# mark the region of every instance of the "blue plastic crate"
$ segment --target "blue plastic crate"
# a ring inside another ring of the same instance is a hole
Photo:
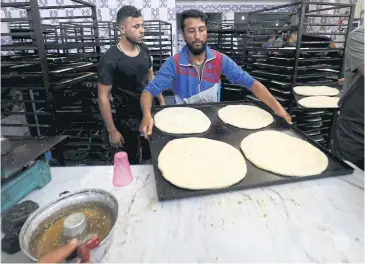
[[[21,199],[34,190],[41,188],[52,180],[51,173],[48,161],[38,160],[26,170],[22,172],[17,176],[15,177],[9,182],[1,185],[1,214],[7,210],[20,201]]]

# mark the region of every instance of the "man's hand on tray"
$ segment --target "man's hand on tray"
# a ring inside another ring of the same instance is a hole
[[[140,133],[141,131],[146,139],[148,139],[150,135],[151,137],[153,127],[154,125],[154,121],[151,115],[144,115],[142,120],[140,128]]]
[[[292,120],[291,117],[286,111],[283,107],[280,107],[276,112],[275,110],[275,114],[280,117],[281,117],[286,120],[286,121],[288,124],[292,124]]]

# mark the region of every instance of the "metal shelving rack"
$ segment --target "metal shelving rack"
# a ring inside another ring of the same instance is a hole
[[[349,4],[322,2],[311,2],[304,0],[293,3],[255,11],[248,13],[244,23],[235,23],[230,21],[219,28],[208,28],[208,40],[210,46],[222,52],[230,49],[232,58],[255,78],[261,81],[292,116],[295,125],[309,135],[318,142],[328,147],[331,139],[331,128],[336,117],[337,110],[330,111],[325,109],[319,109],[315,111],[311,111],[298,107],[292,92],[292,88],[298,85],[327,85],[337,87],[337,81],[343,68],[343,56],[346,45],[347,36],[351,30],[354,13],[354,4]],[[235,87],[222,78],[223,87],[222,100],[239,100],[245,97],[252,100],[258,100],[251,94],[247,94],[239,87]],[[258,20],[254,17],[259,14],[277,14],[285,9],[280,20]],[[233,45],[233,41],[225,43],[220,42],[224,33],[232,39],[239,34],[247,41]],[[274,35],[280,36],[284,39],[283,45],[273,46],[268,45],[268,39]],[[288,46],[287,41],[293,32],[296,39],[291,46]],[[237,61],[234,55],[240,53],[244,61]],[[328,36],[340,36],[344,39],[336,40],[331,40]],[[341,24],[329,20],[332,18],[341,18]],[[310,27],[320,27],[316,32],[310,32]],[[332,28],[342,28],[342,32],[332,32]],[[338,10],[346,10],[346,14],[339,14]],[[330,47],[329,43],[334,43],[338,47]]]
[[[225,54],[235,61],[239,65],[245,69],[247,65],[245,61],[247,55],[246,51],[247,39],[247,29],[241,29],[240,26],[248,24],[246,23],[235,24],[234,21],[224,21],[226,22],[218,23],[216,22],[208,24],[208,44],[210,48],[217,50]],[[222,87],[222,92],[221,96],[222,101],[231,101],[243,99],[248,93],[239,86],[231,83],[223,76],[221,77]]]
[[[156,73],[169,56],[173,56],[172,34],[172,24],[170,23],[159,20],[145,20],[144,23],[145,32],[144,43],[149,47],[150,54],[153,58],[153,68]]]
[[[12,102],[22,105],[24,111],[8,111],[7,114],[11,116],[18,115],[26,117],[22,122],[2,121],[1,127],[22,127],[30,130],[25,134],[32,136],[55,135],[59,134],[59,130],[56,109],[56,103],[60,98],[55,99],[54,91],[61,90],[89,78],[96,73],[86,72],[95,65],[80,54],[80,50],[85,48],[85,44],[77,42],[81,36],[74,36],[72,42],[66,28],[59,25],[50,25],[46,22],[54,17],[41,17],[40,10],[51,9],[87,8],[91,10],[91,16],[78,16],[56,17],[61,21],[72,19],[77,20],[88,19],[92,22],[93,38],[92,44],[87,45],[96,53],[100,53],[96,13],[96,7],[90,3],[78,0],[72,0],[72,5],[47,6],[41,7],[36,0],[31,0],[24,2],[2,3],[2,7],[24,10],[27,16],[23,18],[2,18],[1,21],[9,23],[9,32],[0,34],[12,38],[12,45],[2,45],[2,51],[11,51],[12,55],[2,56],[2,104]],[[5,97],[13,90],[17,90],[22,95],[15,99]],[[69,54],[73,50],[77,52]]]
[[[270,19],[270,16],[264,20],[258,20],[257,15],[275,11],[272,7],[271,8],[255,11],[248,13],[247,17],[248,25],[248,40],[246,50],[247,54],[246,59],[247,69],[250,74],[265,85],[273,95],[283,106],[287,111],[291,112],[291,97],[290,90],[293,77],[294,68],[292,64],[294,60],[295,48],[285,47],[284,44],[287,40],[287,36],[295,29],[295,18],[296,12],[280,12],[281,18]],[[268,40],[274,37],[283,39],[283,43],[268,42]],[[290,7],[290,5],[284,5],[274,8],[278,10]],[[258,100],[251,94],[246,97],[252,100]],[[277,11],[275,14],[279,14]]]
[[[320,2],[311,2],[303,1],[297,4],[299,16],[298,38],[297,38],[293,80],[293,87],[300,85],[325,85],[340,88],[337,83],[344,66],[343,59],[347,38],[352,29],[352,23],[354,16],[355,5],[351,4]],[[306,133],[319,143],[329,148],[331,140],[331,131],[337,117],[337,110],[320,109],[311,111],[298,107],[297,103],[293,100],[292,117],[297,127]],[[341,19],[342,23],[331,21],[332,18]],[[330,36],[339,37],[343,39],[331,39]],[[300,73],[301,66],[307,70]],[[311,32],[310,27],[319,27]],[[330,47],[331,43],[337,46]],[[337,30],[342,27],[342,31]]]
[[[2,56],[2,105],[11,102],[16,102],[22,105],[24,111],[6,111],[9,117],[22,116],[26,119],[19,123],[18,118],[9,120],[2,119],[2,128],[15,128],[22,127],[26,128],[25,136],[68,135],[68,139],[63,142],[64,162],[74,165],[80,164],[108,164],[112,162],[109,143],[97,102],[97,83],[96,79],[97,65],[102,52],[118,42],[119,36],[119,30],[114,22],[104,21],[97,22],[96,6],[80,0],[73,0],[74,5],[47,6],[43,7],[38,6],[37,0],[31,0],[21,3],[2,3],[2,7],[26,10],[27,18],[3,18],[1,22],[8,22],[10,31],[1,35],[12,38],[12,45],[2,45],[2,51],[13,51],[10,55]],[[154,61],[154,70],[157,71],[162,64],[172,53],[172,25],[161,20],[145,21],[145,29],[146,43],[149,47]],[[92,12],[83,12],[91,15],[57,17],[58,23],[54,25],[47,22],[55,17],[41,17],[40,10],[45,9],[69,9],[88,8]],[[19,90],[18,94],[14,95],[13,90]],[[14,130],[8,134],[14,135]]]

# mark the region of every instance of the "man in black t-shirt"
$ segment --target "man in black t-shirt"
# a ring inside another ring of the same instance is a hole
[[[99,64],[98,73],[98,91],[99,107],[109,134],[109,140],[112,147],[117,148],[123,148],[128,153],[130,162],[135,164],[139,162],[141,144],[143,149],[143,159],[149,159],[149,144],[140,137],[139,128],[140,122],[142,115],[139,102],[141,93],[146,85],[154,78],[152,67],[152,60],[148,48],[143,42],[144,31],[142,13],[133,6],[124,6],[117,12],[117,23],[119,27],[121,35],[120,41],[109,49],[102,57]],[[111,112],[110,97],[111,92],[116,109],[116,114],[114,120]],[[161,93],[158,97],[160,104],[165,104]]]

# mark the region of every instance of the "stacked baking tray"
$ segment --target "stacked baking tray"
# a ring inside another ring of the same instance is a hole
[[[244,68],[246,67],[245,62],[246,54],[247,30],[239,29],[237,25],[232,21],[227,22],[210,24],[208,26],[208,43],[209,47],[225,54],[229,57],[239,65]],[[248,92],[240,86],[233,84],[227,80],[225,76],[221,77],[222,86],[221,101],[231,101],[240,100],[244,99]]]
[[[304,66],[307,70],[303,72],[298,71],[295,80],[296,86],[303,85],[313,86],[324,85],[339,89],[341,88],[337,83],[340,73],[342,64],[341,49],[337,49],[329,48],[329,44],[330,40],[326,37],[318,36],[314,36],[303,34],[301,45],[304,51],[300,53],[298,64],[298,69]],[[330,147],[330,140],[332,124],[336,114],[335,115],[336,109],[306,109],[298,105],[298,100],[304,97],[297,96],[293,91],[294,98],[293,103],[293,110],[292,114],[294,125],[296,126],[317,142],[326,147]],[[309,50],[304,50],[304,48],[309,48]]]
[[[248,72],[255,78],[264,84],[269,89],[272,94],[283,106],[289,112],[291,108],[292,98],[291,91],[293,79],[295,49],[281,48],[269,48],[249,46],[248,49]],[[248,98],[254,100],[258,100],[252,95],[248,95]],[[303,71],[306,69],[299,66],[298,71]]]
[[[144,23],[145,32],[144,43],[148,46],[150,53],[153,58],[153,68],[156,73],[165,61],[169,57],[173,55],[172,44],[172,27],[171,23],[166,22],[159,20],[145,20]]]
[[[40,16],[40,9],[73,9],[78,8],[91,9],[90,16],[78,16],[56,17],[60,21],[71,19],[88,19],[94,23],[96,19],[96,7],[92,4],[76,1],[74,5],[45,6],[39,7],[37,0],[31,0],[22,2],[2,3],[2,7],[10,8],[26,16],[19,18],[1,18],[2,22],[8,23],[8,32],[1,32],[2,37],[12,37],[11,43],[2,46],[2,51],[10,51],[2,59],[2,96],[2,105],[9,103],[15,103],[19,106],[16,110],[12,108],[7,114],[6,121],[2,119],[2,128],[26,128],[21,134],[29,134],[33,136],[50,135],[58,134],[58,120],[55,114],[57,101],[60,97],[56,100],[53,91],[60,91],[76,83],[90,78],[93,74],[96,61],[81,55],[81,50],[85,50],[86,45],[77,42],[80,38],[80,32],[74,31],[72,39],[77,41],[70,41],[69,28],[58,25],[50,25],[46,22],[55,18]],[[98,36],[97,30],[93,32],[94,40],[92,45],[94,54],[97,50]],[[19,91],[19,98],[6,98],[7,94],[12,95],[13,91]],[[13,129],[10,135],[20,135]],[[15,116],[22,116],[25,118],[12,118]]]
[[[343,69],[343,58],[347,37],[351,30],[355,7],[354,4],[342,3],[312,2],[304,2],[300,2],[299,33],[297,47],[302,48],[296,54],[296,65],[306,67],[307,71],[304,73],[295,72],[293,86],[302,85],[314,86],[319,85],[324,85],[340,89],[337,82]],[[331,139],[331,133],[334,122],[336,118],[338,109],[305,109],[298,105],[298,100],[302,98],[295,95],[293,102],[294,106],[293,117],[297,126],[319,143],[329,148]],[[309,48],[309,50],[302,50],[305,48]]]
[[[300,129],[314,140],[320,144],[326,147],[330,148],[331,133],[333,122],[337,116],[338,108],[327,108],[311,109],[305,108],[299,105],[298,101],[305,97],[297,95],[293,90],[293,108],[292,112],[293,124]],[[304,84],[298,83],[297,85],[317,86],[322,85],[327,86],[341,90],[340,85],[336,82],[328,80],[320,82],[309,82]],[[340,92],[336,97],[340,97],[342,92]]]
[[[334,156],[327,150],[293,126],[288,125],[285,121],[280,118],[276,118],[272,124],[265,128],[260,130],[273,130],[283,132],[292,136],[303,139],[323,151],[328,158],[329,164],[326,170],[319,175],[304,177],[284,177],[258,168],[246,159],[247,173],[244,179],[238,183],[227,188],[210,190],[189,190],[176,187],[164,179],[158,167],[158,156],[167,143],[174,139],[190,137],[191,136],[216,140],[224,142],[236,148],[241,152],[240,145],[241,141],[249,135],[258,131],[254,130],[240,129],[224,123],[218,118],[218,112],[223,106],[234,104],[248,104],[253,105],[269,110],[260,103],[245,101],[237,102],[191,105],[189,106],[200,110],[210,119],[211,125],[209,130],[201,134],[187,135],[176,135],[165,133],[155,127],[151,139],[151,146],[152,162],[154,166],[156,186],[158,199],[161,201],[185,198],[246,189],[281,184],[298,181],[350,174],[354,170],[344,162]],[[155,107],[153,110],[153,116],[162,109],[167,107]],[[181,105],[171,107],[185,107]]]
[[[331,41],[328,37],[307,35],[308,33],[304,33],[302,36],[302,41],[300,42],[301,50],[299,57],[298,64],[298,69],[301,67],[305,67],[306,71],[299,71],[295,77],[295,83],[300,83],[302,84],[310,82],[315,82],[319,83],[322,82],[326,83],[330,79],[339,79],[341,71],[343,54],[343,48],[332,48],[328,46]]]
[[[341,69],[343,61],[343,48],[332,48],[328,46],[331,41],[328,37],[304,33],[300,42],[301,50],[298,61],[298,70],[294,79],[295,86],[307,85],[308,86],[316,86],[323,85],[339,89],[341,89],[337,82],[340,77]],[[337,115],[337,109],[307,109],[300,106],[298,102],[302,97],[296,95],[293,91],[293,109],[292,114],[294,125],[296,126],[317,142],[330,149],[331,134],[333,123]],[[306,70],[302,72],[299,70],[302,66]]]
[[[54,92],[60,100],[58,101],[55,113],[58,123],[58,134],[63,135],[69,135],[68,139],[64,142],[65,159],[68,165],[89,164],[93,160],[98,160],[101,162],[111,159],[108,155],[108,143],[102,118],[98,107],[97,98],[97,85],[95,72],[88,80],[69,86],[67,90]]]

